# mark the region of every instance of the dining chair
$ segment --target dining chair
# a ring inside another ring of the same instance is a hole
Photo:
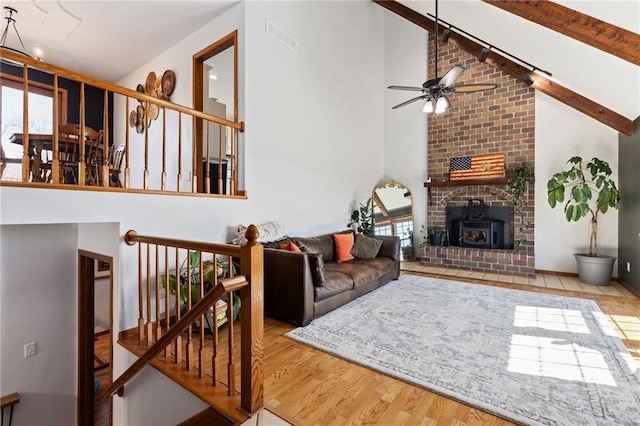
[[[120,177],[122,162],[124,157],[125,149],[125,144],[121,144],[115,149],[111,149],[108,160],[109,162],[109,178],[110,182],[109,186],[122,188],[123,186]]]
[[[78,184],[78,176],[79,164],[81,160],[80,145],[80,126],[76,124],[63,124],[59,126],[59,138],[65,142],[59,143],[58,157],[60,170],[60,183]],[[97,164],[91,164],[98,157],[97,153],[101,140],[101,133],[87,126],[84,127],[85,147],[85,158],[86,180],[89,185],[97,183]]]

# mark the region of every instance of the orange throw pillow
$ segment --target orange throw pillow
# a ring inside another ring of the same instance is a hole
[[[354,243],[354,234],[350,232],[351,233],[338,234],[334,234],[334,239],[336,246],[337,263],[341,263],[354,259],[354,257],[351,253]]]
[[[292,242],[287,242],[289,243],[279,243],[279,249],[281,249],[296,252],[301,252],[301,250],[296,244]]]

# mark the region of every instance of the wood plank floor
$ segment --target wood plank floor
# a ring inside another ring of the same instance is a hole
[[[298,425],[394,424],[421,425],[509,425],[513,423],[455,401],[373,371],[288,339],[283,334],[296,327],[270,318],[265,318],[265,405],[274,413]],[[479,280],[466,277],[448,277],[460,281],[591,299],[595,301],[612,323],[624,343],[640,366],[640,300],[631,294],[610,295],[496,281]],[[430,275],[425,273],[410,272],[417,275]]]

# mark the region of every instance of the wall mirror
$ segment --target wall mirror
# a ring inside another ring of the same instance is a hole
[[[234,31],[193,56],[194,84],[194,109],[231,121],[237,122],[238,116],[237,73],[237,31]],[[205,171],[209,162],[210,188],[211,193],[228,194],[230,190],[229,186],[229,161],[231,154],[231,129],[214,123],[208,123],[208,129],[203,126],[202,120],[197,120],[195,130],[197,140],[201,140],[202,144],[198,146],[195,155],[202,158],[202,162],[198,162],[197,166],[204,168],[198,171],[199,180],[198,184],[199,192],[206,192],[204,187]],[[222,177],[222,188],[219,188],[219,173]]]
[[[400,237],[401,249],[401,260],[406,261],[410,261],[415,260],[413,236],[413,214],[412,210],[413,206],[412,194],[407,187],[393,180],[390,180],[375,187],[372,194],[373,207],[374,235],[394,235]]]

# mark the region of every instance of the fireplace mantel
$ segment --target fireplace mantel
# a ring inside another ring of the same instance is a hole
[[[424,183],[424,187],[427,188],[428,194],[428,199],[430,205],[432,200],[431,188],[448,187],[472,186],[475,185],[504,185],[508,183],[508,178],[485,178],[483,179],[474,179],[454,180],[427,182]]]

